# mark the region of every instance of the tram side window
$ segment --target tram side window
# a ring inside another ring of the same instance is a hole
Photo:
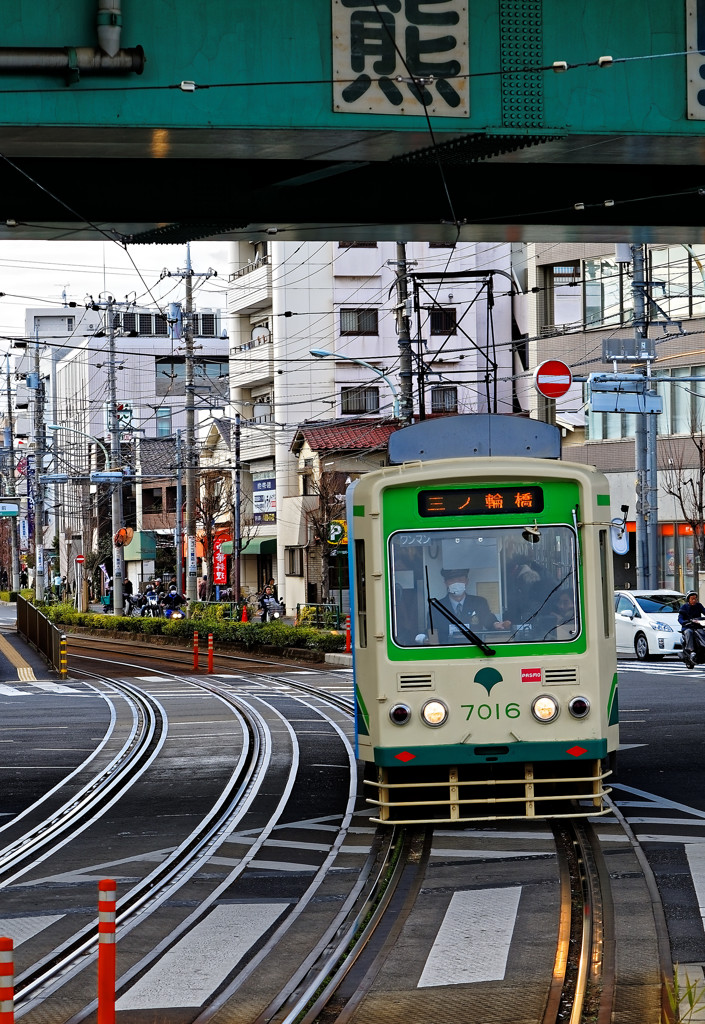
[[[575,533],[568,525],[542,525],[538,533],[518,526],[399,532],[390,537],[390,597],[393,641],[400,647],[472,645],[474,635],[492,644],[563,642],[573,641],[580,633]]]
[[[603,623],[605,637],[611,637],[614,626],[613,595],[611,583],[611,547],[608,543],[608,535],[606,530],[599,530],[599,549],[602,589]]]
[[[364,649],[367,645],[366,589],[365,555],[364,541],[357,539],[355,543],[355,557],[357,620],[357,637],[359,646]]]

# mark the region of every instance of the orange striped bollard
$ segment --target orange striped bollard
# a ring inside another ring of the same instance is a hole
[[[199,670],[199,641],[198,632],[194,632],[193,637],[193,666],[194,670]]]
[[[6,937],[0,937],[0,1024],[14,1024],[14,963],[13,940]]]
[[[350,618],[349,614],[346,618],[346,640],[345,653],[351,653],[351,627]]]
[[[115,1024],[116,980],[116,883],[114,879],[104,879],[98,882],[99,893],[98,908],[99,913],[98,986],[97,1024]]]
[[[213,634],[209,632],[208,637],[208,673],[213,674]]]
[[[68,676],[67,659],[67,637],[63,633],[60,637],[60,678],[65,680]]]

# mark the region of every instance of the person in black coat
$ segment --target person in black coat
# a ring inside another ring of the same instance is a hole
[[[683,658],[688,668],[693,668],[695,663],[695,640],[694,636],[695,624],[694,620],[705,619],[705,607],[700,603],[697,592],[691,590],[686,596],[686,603],[682,605],[678,616],[678,620],[682,627],[683,641]]]
[[[461,568],[456,569],[450,568],[441,571],[447,590],[446,595],[440,600],[440,604],[449,609],[460,621],[474,632],[481,632],[508,628],[508,623],[498,620],[497,616],[492,612],[486,599],[480,596],[467,594],[466,589],[469,570]],[[438,644],[443,645],[468,642],[458,627],[446,618],[437,608],[433,610],[433,624],[438,636]]]

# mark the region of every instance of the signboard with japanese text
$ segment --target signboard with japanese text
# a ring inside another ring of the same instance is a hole
[[[217,586],[222,586],[227,585],[228,581],[227,572],[227,556],[222,552],[221,547],[222,543],[232,538],[224,534],[219,534],[214,538],[213,547],[213,583]]]
[[[686,4],[687,26],[687,115],[689,119],[698,120],[705,120],[705,9],[701,0],[687,0]]]
[[[276,481],[273,477],[268,479],[253,480],[253,518],[255,523],[276,523]]]
[[[417,115],[427,112],[435,117],[468,117],[468,4],[462,0],[434,0],[433,5],[415,0],[332,0],[333,58],[333,110],[349,113]]]

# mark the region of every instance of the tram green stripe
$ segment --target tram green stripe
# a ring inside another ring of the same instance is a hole
[[[608,726],[618,725],[619,719],[618,692],[618,675],[616,672],[613,677],[612,684],[608,701]]]
[[[432,765],[495,764],[522,762],[564,761],[570,764],[607,757],[607,739],[594,740],[571,740],[560,742],[516,742],[505,745],[506,753],[499,752],[502,745],[483,750],[481,745],[452,744],[417,747],[375,748],[374,759],[377,764],[384,767],[409,768]],[[571,755],[570,750],[576,748],[584,750],[579,756]],[[398,758],[399,754],[405,755],[403,761]],[[412,759],[407,759],[409,754],[413,755]]]

